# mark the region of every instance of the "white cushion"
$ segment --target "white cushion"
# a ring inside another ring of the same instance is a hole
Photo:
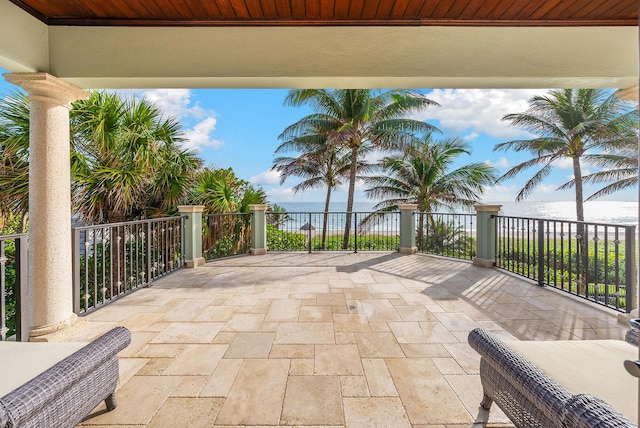
[[[2,397],[28,381],[81,348],[87,345],[87,343],[57,342],[18,342],[4,341],[0,343],[0,397]]]
[[[638,348],[623,341],[617,340],[577,340],[573,341],[513,341],[505,342],[509,347],[517,352],[566,389],[572,394],[588,394],[593,395],[605,401],[618,411],[637,424],[638,420],[638,380],[627,373],[623,365],[624,360],[636,360],[638,356]]]

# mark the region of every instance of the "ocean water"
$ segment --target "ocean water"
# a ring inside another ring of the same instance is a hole
[[[630,201],[589,201],[584,204],[585,221],[591,222],[624,225],[633,225],[638,224],[638,202]],[[510,216],[565,220],[575,220],[575,203],[571,201],[552,201],[550,202],[524,202],[520,203],[510,202],[495,203],[501,205],[501,214]],[[275,202],[290,212],[324,212],[324,202]],[[353,212],[371,212],[375,202],[367,201],[355,201]],[[329,212],[344,212],[346,208],[346,202],[335,202],[330,204]]]

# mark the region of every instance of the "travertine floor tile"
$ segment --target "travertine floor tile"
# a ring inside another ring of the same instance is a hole
[[[208,428],[212,426],[213,422],[221,407],[223,399],[217,398],[172,398],[170,397],[160,408],[147,427],[150,428],[183,427],[196,428]]]
[[[268,358],[270,353],[272,344],[275,337],[275,333],[238,333],[226,352],[223,358],[242,359]]]
[[[348,397],[344,399],[345,425],[349,427],[377,427],[384,428],[388,427],[401,428],[412,428],[401,402],[398,398],[383,398],[379,397],[361,398],[350,398]]]
[[[195,323],[177,322],[170,324],[161,332],[150,341],[150,343],[210,343],[223,326],[222,323],[201,322]]]
[[[404,357],[405,356],[392,333],[376,332],[371,333],[355,333],[356,337],[356,341],[361,358],[364,358]]]
[[[319,375],[340,375],[349,376],[362,375],[363,371],[359,353],[356,345],[315,345],[315,363],[314,374]]]
[[[223,331],[242,332],[256,332],[258,331],[263,320],[265,315],[263,314],[248,314],[236,313],[224,324]]]
[[[341,425],[344,420],[343,416],[339,378],[335,376],[289,376],[280,423],[282,425]]]
[[[200,392],[199,396],[208,397],[226,397],[228,394],[242,365],[243,360],[222,359]]]
[[[103,413],[91,419],[91,424],[147,424],[165,401],[171,392],[179,383],[181,378],[177,376],[135,376],[119,389],[117,397],[118,406],[114,411]],[[104,410],[104,403],[96,409],[99,410]]]
[[[240,369],[216,420],[215,425],[277,425],[280,419],[290,361],[281,359],[273,360],[245,360]]]
[[[121,353],[121,382],[118,388],[118,409],[88,420],[82,426],[148,426],[177,426],[276,426],[285,422],[319,427],[404,426],[411,422],[413,428],[480,428],[485,416],[478,408],[481,391],[478,372],[479,356],[467,343],[468,331],[480,325],[507,340],[544,340],[621,337],[627,327],[617,323],[616,313],[492,269],[482,269],[467,262],[416,254],[328,252],[322,253],[277,253],[215,260],[201,269],[180,270],[83,318],[86,325],[74,332],[69,340],[88,341],[119,324],[133,331],[133,343]],[[510,424],[495,405],[487,427],[504,427]],[[321,411],[314,394],[321,394],[320,403],[331,404],[329,412]],[[331,414],[336,420],[322,422]]]
[[[305,323],[299,322],[297,323],[281,323],[277,331],[274,343],[279,344],[331,344],[335,343],[333,327],[332,323],[311,322]]]
[[[392,379],[385,362],[383,359],[363,359],[362,362],[368,386],[371,396],[385,397],[398,396],[398,393]]]
[[[180,375],[184,376],[188,375],[192,376],[196,375],[211,375],[227,350],[228,345],[208,344],[191,344],[186,347],[184,351],[177,355],[174,361],[165,369],[163,374],[168,375]]]
[[[428,359],[408,358],[404,359],[386,359],[386,362],[400,397],[405,407],[410,421],[414,424],[432,424],[447,423],[453,421],[465,421],[470,424],[473,419],[460,400],[432,362]]]

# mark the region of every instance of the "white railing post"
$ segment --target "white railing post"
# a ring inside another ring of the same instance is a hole
[[[251,213],[251,243],[250,252],[254,255],[263,255],[267,253],[266,236],[266,213],[267,205],[263,204],[252,204],[248,206]]]
[[[399,252],[402,254],[415,254],[417,250],[415,238],[415,222],[414,215],[417,208],[417,204],[402,204],[399,206],[400,210],[400,243]]]
[[[185,266],[188,268],[195,268],[205,264],[205,260],[202,255],[202,214],[205,206],[178,206],[179,212],[183,215],[187,215],[183,232],[184,236],[185,248],[183,249],[185,262]]]
[[[483,267],[490,267],[494,266],[496,253],[496,243],[495,226],[496,222],[495,218],[499,213],[501,205],[492,205],[476,204],[474,207],[476,211],[476,255],[472,264]]]

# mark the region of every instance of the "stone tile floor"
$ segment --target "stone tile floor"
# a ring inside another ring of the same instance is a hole
[[[275,253],[262,256],[243,256],[210,262],[201,268],[180,270],[86,317],[86,324],[73,335],[72,340],[89,340],[120,324],[132,330],[132,344],[120,354],[121,372],[117,409],[106,413],[99,407],[83,426],[211,427],[259,426],[396,427],[432,428],[484,426],[488,415],[478,405],[482,395],[478,371],[479,357],[465,342],[470,329],[482,326],[509,340],[622,339],[625,329],[614,312],[493,269],[481,268],[466,262],[421,255],[405,256],[395,253]],[[488,426],[510,426],[508,419],[495,407],[488,417]]]

